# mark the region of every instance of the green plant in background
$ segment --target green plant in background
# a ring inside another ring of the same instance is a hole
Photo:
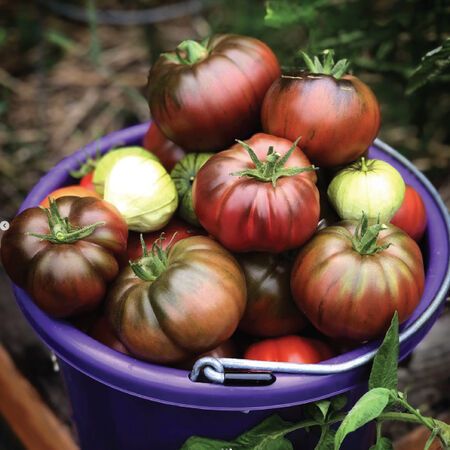
[[[339,412],[347,404],[344,394],[305,405],[303,409],[304,419],[297,423],[288,422],[275,415],[269,417],[255,427],[231,441],[224,441],[193,436],[184,443],[182,450],[219,450],[223,449],[244,450],[292,450],[294,445],[284,436],[301,428],[307,430],[320,428],[320,437],[314,450],[338,450],[348,434],[374,420],[376,421],[376,442],[369,450],[389,450],[394,448],[392,442],[381,434],[382,422],[389,420],[395,420],[411,422],[426,426],[430,431],[430,436],[423,450],[428,450],[435,439],[438,438],[443,449],[450,449],[450,426],[443,422],[423,415],[408,403],[406,394],[398,391],[398,366],[399,348],[398,317],[396,312],[390,327],[374,358],[368,384],[369,389],[348,412]],[[332,424],[341,422],[337,430],[331,428]]]

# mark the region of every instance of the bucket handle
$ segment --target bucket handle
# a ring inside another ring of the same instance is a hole
[[[373,359],[382,341],[380,339],[375,348],[356,358],[342,363],[332,364],[321,363],[317,364],[306,364],[262,361],[232,358],[224,358],[202,357],[196,361],[189,376],[192,382],[204,381],[216,384],[240,384],[251,385],[272,384],[275,380],[273,373],[283,373],[313,375],[327,375],[344,373],[363,366]],[[401,344],[407,340],[428,322],[437,311],[450,290],[450,267],[447,267],[447,272],[443,282],[430,305],[412,325],[399,333],[399,343]],[[405,158],[401,155],[396,154],[395,150],[377,138],[374,143],[385,152],[396,158],[411,170],[427,187],[439,207],[446,222],[448,234],[450,235],[450,222],[447,209],[434,187],[424,175],[419,171]]]

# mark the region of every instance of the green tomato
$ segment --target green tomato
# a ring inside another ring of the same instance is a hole
[[[149,158],[159,162],[159,160],[156,155],[141,147],[135,146],[128,147],[123,147],[109,151],[100,158],[96,165],[92,181],[94,185],[96,192],[103,196],[105,180],[112,167],[120,160],[126,156],[136,156],[144,158]]]
[[[329,199],[339,216],[343,219],[359,220],[364,210],[369,219],[380,219],[381,223],[389,222],[401,205],[405,194],[405,183],[399,172],[392,166],[384,161],[373,159],[366,160],[363,156],[360,160],[339,171],[328,186],[327,194]]]
[[[192,198],[192,184],[198,171],[214,153],[187,153],[174,167],[171,172],[171,176],[175,184],[179,197],[180,202],[178,212],[181,218],[193,225],[200,226],[193,207]]]
[[[132,156],[126,156],[116,162],[107,175],[105,181],[104,199],[116,206],[124,218],[130,230],[144,232],[159,230],[167,224],[178,206],[178,195],[173,181],[163,166],[158,162],[148,157]]]

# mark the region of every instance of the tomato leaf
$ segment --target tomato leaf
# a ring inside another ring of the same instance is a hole
[[[342,442],[347,435],[353,431],[361,427],[377,417],[381,414],[388,403],[390,396],[390,390],[385,388],[379,387],[370,390],[360,398],[344,419],[341,424],[336,433],[335,440],[335,448],[339,449]]]
[[[336,432],[328,427],[323,429],[322,434],[319,441],[314,450],[333,450],[334,448],[334,441]]]
[[[393,450],[394,448],[391,440],[385,437],[381,437],[373,446],[371,446],[369,450]]]
[[[347,398],[344,394],[340,394],[333,397],[331,401],[331,405],[330,409],[333,411],[338,411],[345,407],[345,406],[347,403]]]
[[[372,389],[382,387],[397,392],[398,380],[398,375],[397,371],[398,367],[399,347],[398,322],[398,313],[396,311],[392,319],[390,327],[387,332],[383,341],[378,350],[374,359],[369,379],[369,389]]]
[[[306,416],[310,417],[319,423],[324,423],[331,405],[331,399],[320,400],[306,405],[304,411]]]
[[[260,450],[293,450],[292,443],[283,436],[292,430],[293,424],[282,419],[277,415],[273,415],[262,421],[262,422],[232,441],[227,441],[205,438],[194,436],[191,437],[182,445],[181,450],[220,450],[224,449],[243,450],[247,449]]]

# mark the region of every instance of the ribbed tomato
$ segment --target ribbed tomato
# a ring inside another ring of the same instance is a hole
[[[232,34],[212,36],[204,45],[191,41],[183,41],[174,52],[163,54],[152,67],[149,74],[147,96],[152,117],[166,137],[188,151],[217,151],[227,148],[237,138],[244,139],[260,129],[260,109],[265,93],[274,80],[280,76],[280,67],[276,57],[267,45],[255,38]]]
[[[132,354],[145,360],[162,363],[175,363],[214,348],[226,340],[233,334],[244,311],[246,302],[246,289],[244,276],[240,267],[232,255],[217,242],[205,236],[195,236],[181,240],[165,251],[158,247],[153,247],[152,252],[130,267],[123,269],[107,294],[106,303],[106,314],[117,336]]]
[[[422,237],[426,228],[427,222],[427,215],[425,205],[420,195],[413,187],[406,185],[405,188],[405,193],[403,201],[400,207],[390,222],[394,225],[400,228],[413,238],[414,240],[419,241]]]
[[[125,249],[128,231],[125,221],[115,207],[103,200],[92,197],[79,197],[69,196],[52,200],[49,211],[39,207],[26,209],[14,218],[8,231],[3,235],[1,249],[1,258],[6,271],[12,280],[19,286],[26,289],[36,304],[45,312],[56,317],[67,317],[92,310],[102,301],[106,291],[107,284],[115,278],[119,270],[117,258]]]
[[[319,194],[315,182],[317,177],[304,153],[289,140],[259,133],[249,139],[211,157],[196,174],[192,189],[192,196],[195,212],[201,225],[227,248],[236,251],[266,251],[276,253],[298,247],[311,237],[317,227],[319,216]]]
[[[329,359],[334,356],[333,350],[324,342],[311,338],[302,337],[294,335],[290,335],[271,339],[267,339],[250,345],[245,353],[244,358],[254,360],[295,363],[308,364],[314,364]]]
[[[293,267],[291,277],[291,288],[294,299],[299,307],[316,328],[324,334],[334,338],[344,338],[361,341],[381,336],[389,327],[393,314],[397,309],[400,323],[408,319],[420,301],[424,287],[424,268],[421,252],[416,242],[400,229],[390,224],[386,225],[376,224],[369,226],[365,215],[359,224],[355,221],[344,221],[320,231],[300,250]]]
[[[305,326],[307,321],[294,302],[290,290],[290,274],[293,262],[285,255],[256,252],[248,252],[235,255],[244,272],[247,286],[247,306],[243,317],[239,325],[240,329],[250,334],[263,337],[279,336],[297,332]]]
[[[267,92],[262,107],[262,124],[264,132],[292,140],[302,136],[302,149],[311,161],[321,167],[332,167],[347,164],[357,159],[366,151],[377,135],[380,124],[380,114],[378,101],[370,88],[355,76],[349,75],[340,76],[329,64],[330,70],[324,70],[324,67],[309,67],[309,71],[300,71],[284,74],[274,82]]]
[[[159,160],[168,172],[171,171],[176,163],[188,153],[179,146],[167,138],[158,127],[155,122],[152,122],[143,138],[143,147],[158,157]]]

